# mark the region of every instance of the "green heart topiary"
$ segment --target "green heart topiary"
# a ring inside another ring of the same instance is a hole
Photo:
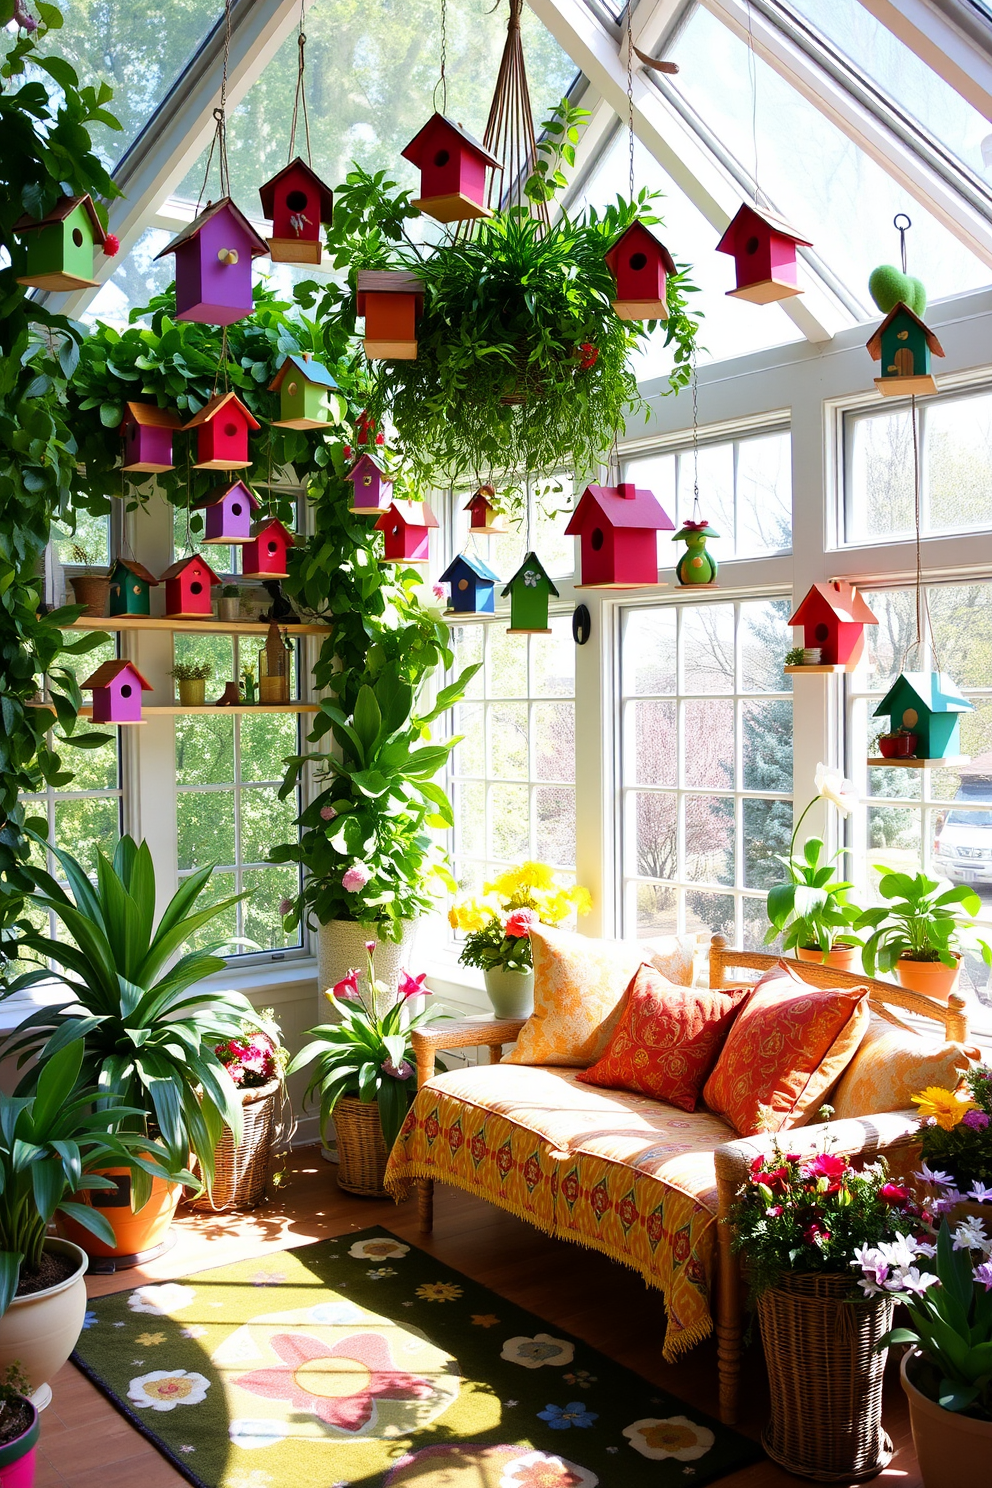
[[[871,297],[881,312],[887,315],[899,301],[904,303],[921,319],[926,311],[927,297],[925,288],[920,280],[906,274],[892,265],[883,265],[876,268],[870,276],[868,286]]]

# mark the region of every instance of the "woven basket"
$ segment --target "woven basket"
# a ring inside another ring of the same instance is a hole
[[[277,1078],[262,1086],[242,1089],[240,1093],[243,1107],[243,1132],[241,1140],[235,1145],[231,1132],[226,1126],[215,1152],[215,1174],[211,1195],[206,1190],[189,1201],[189,1208],[218,1212],[233,1209],[247,1209],[256,1206],[264,1197],[275,1124],[275,1113],[282,1082]]]
[[[778,1284],[761,1293],[757,1305],[771,1396],[771,1419],[761,1438],[767,1454],[788,1471],[820,1481],[859,1481],[877,1475],[891,1459],[893,1447],[881,1424],[882,1391],[886,1352],[875,1353],[874,1346],[892,1325],[893,1303],[891,1297],[861,1298],[847,1276],[815,1273],[783,1274]]]
[[[352,1095],[342,1098],[333,1109],[339,1159],[337,1182],[339,1187],[351,1193],[371,1197],[387,1197],[383,1182],[388,1156],[382,1133],[377,1102],[364,1102]]]

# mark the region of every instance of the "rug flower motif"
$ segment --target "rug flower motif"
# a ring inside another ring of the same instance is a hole
[[[292,1409],[313,1412],[325,1423],[349,1431],[357,1431],[370,1420],[377,1398],[409,1401],[430,1399],[434,1387],[428,1381],[395,1368],[384,1338],[373,1333],[356,1334],[331,1347],[312,1335],[284,1334],[272,1336],[270,1345],[284,1363],[280,1366],[257,1370],[235,1379],[234,1384],[266,1399],[286,1401]]]

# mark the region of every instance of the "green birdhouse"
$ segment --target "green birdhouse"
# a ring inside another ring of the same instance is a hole
[[[548,623],[549,601],[551,596],[559,597],[559,592],[534,552],[528,552],[522,564],[502,591],[502,597],[510,596],[510,623],[507,634],[551,634]]]
[[[109,612],[111,616],[130,615],[150,616],[150,588],[158,585],[159,581],[141,564],[131,559],[118,558],[112,567]]]
[[[107,236],[89,194],[77,197],[64,196],[44,218],[37,219],[25,213],[14,225],[13,232],[22,238],[27,260],[27,273],[18,276],[18,284],[54,291],[65,291],[94,286],[97,282],[93,277],[95,246],[105,247]]]
[[[907,672],[900,675],[876,709],[874,717],[888,716],[892,732],[905,729],[917,736],[916,759],[943,759],[957,756],[960,752],[960,713],[972,710],[972,705],[964,698],[951,678],[942,672]]]
[[[937,392],[937,387],[931,372],[931,356],[944,357],[944,352],[937,337],[908,305],[900,301],[889,313],[867,343],[867,348],[873,359],[881,362],[880,375],[874,379],[880,393],[887,396],[902,396]]]
[[[673,541],[686,543],[686,551],[679,559],[676,565],[676,574],[679,584],[686,586],[715,584],[718,572],[718,562],[707,550],[706,544],[709,538],[719,538],[720,534],[710,527],[705,519],[697,521],[685,519],[680,531],[674,535]]]
[[[338,389],[332,374],[308,353],[287,356],[268,389],[280,393],[280,418],[273,421],[276,426],[300,429],[323,428],[338,421],[329,400],[329,395]]]

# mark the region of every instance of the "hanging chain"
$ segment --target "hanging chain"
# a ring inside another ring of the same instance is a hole
[[[312,154],[305,86],[305,47],[307,38],[304,30],[305,0],[301,0],[300,17],[297,40],[298,48],[298,72],[291,127],[288,160],[290,164],[294,158],[294,152],[298,118],[299,113],[302,108],[307,157],[307,162],[312,168]]]
[[[198,197],[196,210],[198,216],[207,187],[215,149],[217,150],[221,197],[230,196],[230,184],[228,164],[226,130],[226,109],[228,74],[231,36],[231,0],[225,0],[224,20],[225,24],[220,103],[213,111],[215,129],[208,155],[204,177]]]
[[[626,87],[628,112],[629,160],[629,199],[633,200],[635,189],[635,146],[633,92],[633,70],[632,63],[633,53],[632,18],[633,0],[628,0],[626,11],[626,33],[627,45],[626,68]]]
[[[446,55],[446,16],[447,0],[441,0],[440,13],[440,71],[438,81],[434,88],[433,97],[434,109],[445,116],[447,112]],[[440,108],[438,108],[438,96],[439,90],[441,97]]]

